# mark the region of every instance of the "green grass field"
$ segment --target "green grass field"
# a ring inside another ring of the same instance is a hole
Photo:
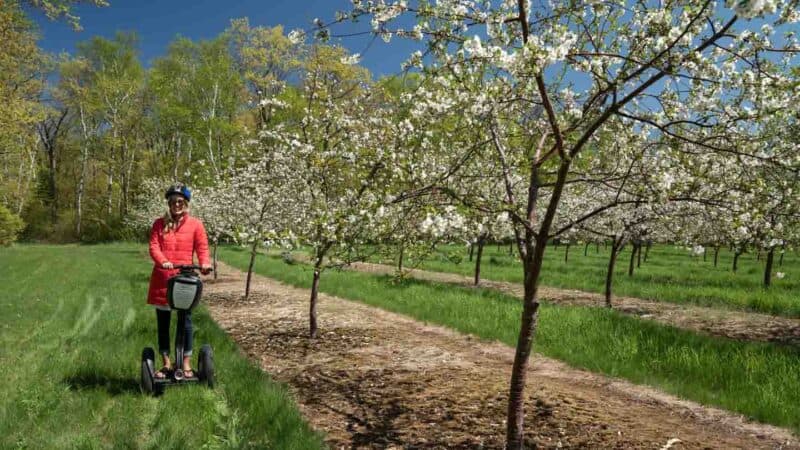
[[[800,351],[793,347],[770,344],[741,342],[706,336],[623,315],[607,309],[543,305],[534,350],[575,366],[644,384],[655,386],[685,398],[739,412],[761,421],[800,430]],[[519,300],[489,289],[476,289],[410,280],[398,282],[391,277],[346,271],[328,271],[323,274],[320,286],[321,291],[408,315],[419,320],[443,325],[488,339],[515,345],[519,327],[521,308]],[[279,257],[262,255],[257,259],[256,272],[296,286],[310,288],[312,276],[311,268],[302,264],[286,265]],[[233,247],[220,250],[224,261],[246,270],[249,255],[245,250]]]
[[[214,346],[218,385],[213,391],[198,385],[171,389],[158,399],[141,394],[138,385],[141,348],[156,345],[155,317],[151,307],[144,305],[151,266],[142,244],[94,246],[20,246],[0,249],[0,283],[3,287],[0,305],[0,448],[154,448],[235,448],[322,449],[322,437],[309,430],[283,386],[277,384],[239,353],[234,343],[217,327],[202,307],[195,314],[196,344],[210,343]]]
[[[677,303],[689,303],[713,307],[749,310],[785,316],[800,316],[800,259],[793,253],[787,252],[782,266],[778,266],[778,255],[775,259],[774,272],[782,272],[787,275],[782,279],[773,278],[773,284],[768,290],[762,287],[765,255],[758,262],[752,253],[740,256],[738,273],[731,271],[733,255],[725,249],[721,250],[717,267],[713,267],[713,250],[709,249],[706,262],[701,256],[692,258],[686,249],[657,244],[650,251],[648,261],[636,269],[633,278],[627,274],[630,252],[629,246],[620,254],[615,270],[613,289],[614,294]],[[551,245],[547,250],[541,281],[541,285],[603,293],[610,250],[601,245],[598,253],[592,244],[586,257],[583,245],[571,245],[568,263],[564,262],[565,246],[555,247]],[[482,259],[481,274],[484,279],[522,283],[523,278],[521,264],[516,256],[509,256],[508,246],[486,245]],[[462,245],[441,247],[418,267],[427,270],[456,273],[468,276],[474,275],[474,263],[468,260],[468,248]],[[396,263],[384,258],[383,263],[392,264]]]

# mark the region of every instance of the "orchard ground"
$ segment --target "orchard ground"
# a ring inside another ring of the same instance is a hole
[[[208,283],[206,295],[211,318],[202,307],[197,316],[197,342],[209,342],[215,347],[220,384],[213,392],[200,387],[171,390],[157,400],[141,395],[137,387],[140,349],[155,340],[154,321],[144,300],[150,265],[142,243],[93,246],[16,246],[0,254],[5,271],[0,276],[8,293],[0,305],[4,320],[0,358],[2,406],[2,446],[75,448],[97,442],[113,447],[174,448],[207,444],[217,447],[319,448],[323,438],[311,431],[293,406],[292,397],[313,427],[325,433],[328,444],[382,447],[399,443],[423,446],[502,446],[508,374],[519,315],[519,301],[500,292],[409,280],[398,283],[392,277],[351,272],[327,271],[320,288],[344,298],[323,295],[320,308],[321,338],[313,343],[306,338],[308,292],[256,276],[253,298],[242,300],[244,273],[223,266],[219,281]],[[796,434],[800,424],[797,354],[793,347],[741,342],[702,336],[597,308],[545,306],[535,348],[586,372],[539,355],[534,359],[528,396],[527,442],[544,446],[661,447],[674,438],[674,448],[699,446],[765,448],[798,446]],[[261,256],[256,270],[299,287],[311,284],[309,267]],[[247,253],[239,249],[221,249],[222,258],[238,267],[246,267]],[[699,403],[717,405],[787,429],[763,425]],[[216,321],[267,375],[252,366],[211,319]],[[699,401],[679,400],[661,390]],[[289,385],[292,396],[272,379]],[[630,379],[637,385],[597,373]]]
[[[292,386],[298,402],[310,421],[328,433],[328,442],[334,447],[373,446],[380,449],[391,445],[442,448],[502,447],[508,380],[513,347],[431,324],[442,323],[435,310],[454,311],[448,304],[457,296],[463,303],[471,300],[460,292],[448,297],[443,291],[464,291],[451,285],[436,289],[438,302],[420,298],[426,289],[415,284],[393,287],[389,278],[357,273],[325,273],[320,290],[334,292],[357,302],[322,294],[320,305],[321,338],[312,344],[307,340],[307,291],[255,275],[250,299],[242,298],[244,273],[222,266],[219,280],[208,287],[211,314],[264,369]],[[676,448],[752,448],[797,447],[797,439],[786,431],[745,421],[740,416],[679,399],[649,388],[571,368],[562,363],[537,355],[529,375],[532,384],[526,400],[528,415],[526,442],[544,447],[660,448],[669,442]],[[289,266],[274,258],[258,258],[257,271],[296,285],[310,285],[310,271],[301,265]],[[425,322],[415,320],[414,303],[434,303]],[[245,252],[226,250],[223,257],[237,266],[246,264]],[[502,300],[490,296],[479,300],[503,315]],[[552,331],[543,315],[542,328],[550,328],[538,337],[553,347]],[[480,317],[450,317],[474,325]],[[494,317],[483,317],[485,323],[492,327]]]
[[[800,411],[792,411],[794,386],[797,382],[797,350],[790,346],[736,341],[711,337],[642,320],[602,308],[564,307],[543,305],[536,345],[538,351],[576,366],[660,388],[687,398],[741,412],[767,422],[797,428]],[[323,276],[320,286],[321,291],[411,316],[419,320],[440,324],[487,339],[513,345],[516,339],[521,305],[517,299],[491,289],[473,289],[407,280],[398,284],[392,277],[350,272],[328,271]],[[260,256],[255,267],[258,272],[294,285],[308,287],[311,282],[311,269],[303,264],[287,265],[276,256]],[[245,250],[224,249],[222,256],[239,268],[247,267],[248,255]]]

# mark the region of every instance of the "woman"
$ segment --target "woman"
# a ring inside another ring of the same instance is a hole
[[[168,212],[162,217],[155,220],[150,233],[149,253],[155,264],[151,276],[148,295],[148,304],[154,305],[156,309],[159,351],[163,360],[163,367],[155,374],[156,378],[163,379],[173,370],[169,355],[170,351],[170,325],[171,313],[166,296],[168,279],[179,272],[173,266],[193,263],[193,253],[197,254],[202,273],[206,274],[211,271],[207,237],[204,227],[201,221],[189,215],[190,190],[181,184],[168,187],[165,196],[168,202]],[[193,342],[193,331],[190,312],[186,313],[183,369],[185,377],[194,377],[190,360]]]

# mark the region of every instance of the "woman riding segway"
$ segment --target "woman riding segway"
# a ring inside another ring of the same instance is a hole
[[[152,226],[150,234],[149,252],[154,264],[150,280],[147,303],[155,307],[157,320],[159,353],[162,355],[163,367],[154,374],[156,379],[165,379],[173,372],[173,364],[170,358],[170,329],[171,311],[167,300],[168,280],[180,272],[175,266],[193,264],[193,253],[197,255],[202,273],[208,274],[211,270],[207,237],[202,221],[189,215],[189,202],[191,198],[191,191],[184,185],[178,184],[169,187],[165,194],[168,204],[168,211],[163,217],[156,219]],[[182,364],[183,376],[190,378],[194,376],[190,361],[193,343],[193,331],[191,319],[191,311],[187,311],[185,320],[183,358]]]

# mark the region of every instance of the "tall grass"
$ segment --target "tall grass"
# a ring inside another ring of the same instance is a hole
[[[700,256],[692,257],[685,248],[656,244],[649,252],[648,260],[634,270],[634,276],[628,276],[630,245],[620,255],[614,272],[613,294],[676,303],[688,303],[713,307],[748,310],[787,316],[799,316],[800,311],[800,259],[793,253],[787,252],[782,266],[778,265],[779,254],[775,258],[774,272],[784,272],[784,279],[773,278],[771,287],[765,289],[762,284],[766,256],[762,255],[760,262],[753,253],[740,256],[737,274],[732,271],[733,254],[726,249],[721,249],[717,267],[713,267],[713,249],[708,249],[706,261]],[[583,245],[571,245],[568,262],[564,262],[565,245],[547,247],[541,278],[541,285],[600,293],[604,292],[610,248],[590,246],[585,257]],[[521,283],[523,279],[521,264],[516,256],[509,255],[509,246],[486,245],[482,259],[481,274],[484,279]],[[461,274],[467,276],[473,276],[474,262],[469,262],[467,246],[441,246],[429,259],[421,262],[420,269]],[[392,260],[382,262],[392,264]]]
[[[118,245],[88,246],[21,246],[0,250],[0,283],[3,287],[0,304],[0,448],[289,448],[300,449],[323,448],[321,437],[309,429],[285,390],[247,360],[201,307],[195,314],[196,344],[213,344],[219,384],[215,390],[194,386],[169,389],[157,399],[141,394],[138,385],[141,348],[156,345],[155,317],[151,307],[145,305],[150,266],[140,246]]]
[[[565,361],[571,365],[657,387],[685,398],[739,412],[760,421],[800,430],[800,352],[796,348],[771,344],[741,342],[707,336],[638,319],[604,309],[542,305],[535,349],[545,355]],[[515,345],[520,323],[521,307],[519,300],[492,290],[473,289],[414,280],[396,281],[389,277],[363,273],[329,271],[324,273],[320,285],[321,291],[411,316],[419,320],[443,325],[490,340],[498,340],[511,346]],[[312,280],[310,267],[300,264],[288,265],[273,256],[258,256],[256,272],[296,286],[308,288]],[[246,268],[248,253],[235,248],[227,248],[220,253],[225,261],[239,268]]]

